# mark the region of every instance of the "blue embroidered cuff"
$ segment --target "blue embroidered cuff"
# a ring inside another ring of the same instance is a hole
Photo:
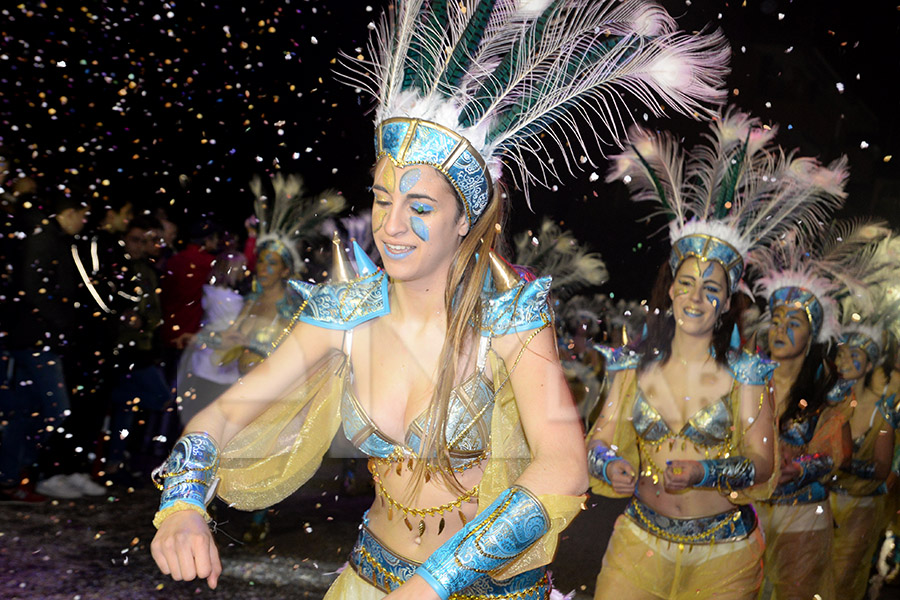
[[[709,459],[699,461],[704,469],[704,477],[693,487],[702,488],[715,488],[723,492],[729,492],[733,490],[742,489],[752,486],[755,480],[755,466],[751,459],[739,456],[722,459]]]
[[[218,450],[215,443],[207,433],[190,433],[181,438],[176,444],[165,463],[153,471],[152,477],[157,486],[163,492],[159,509],[153,523],[157,526],[171,513],[183,509],[193,509],[206,515],[206,506],[212,498],[215,489],[214,485],[218,462]]]
[[[615,451],[601,443],[599,443],[589,450],[588,456],[589,468],[592,475],[601,479],[608,484],[612,485],[607,472],[608,466],[612,463],[618,461],[624,461],[624,459],[616,455]]]
[[[874,462],[860,459],[853,459],[847,470],[852,474],[862,479],[875,479],[875,472],[876,466]]]
[[[800,456],[792,461],[800,468],[801,474],[795,479],[778,486],[778,491],[780,495],[795,493],[826,475],[833,469],[833,462],[832,458],[826,455],[818,454]]]
[[[550,521],[543,507],[535,496],[521,486],[512,486],[500,494],[497,499],[450,539],[432,553],[430,557],[415,571],[445,600],[452,594],[469,587],[476,580],[497,570],[516,558],[541,538],[549,529]]]

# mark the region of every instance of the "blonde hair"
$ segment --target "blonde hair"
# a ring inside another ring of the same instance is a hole
[[[451,466],[449,451],[446,444],[445,433],[450,396],[456,384],[457,369],[466,367],[458,363],[467,344],[476,349],[482,326],[482,288],[491,264],[486,255],[498,245],[506,215],[506,195],[499,185],[495,185],[491,199],[483,214],[472,226],[456,250],[448,278],[444,301],[447,318],[447,332],[438,363],[438,377],[428,409],[428,426],[419,450],[420,460],[414,465],[411,493],[415,493],[424,480],[429,464],[436,461],[442,472],[450,474],[449,485],[461,493],[461,487]]]

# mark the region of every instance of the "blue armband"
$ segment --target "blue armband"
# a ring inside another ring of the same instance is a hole
[[[800,475],[795,479],[779,486],[778,490],[781,495],[793,493],[814,482],[819,480],[830,472],[833,467],[833,459],[829,456],[821,454],[815,454],[811,455],[804,455],[794,459],[794,463],[800,470]]]
[[[501,568],[516,558],[535,543],[549,530],[550,520],[539,500],[530,492],[519,486],[512,486],[501,493],[498,498],[450,539],[434,551],[431,556],[414,572],[427,582],[443,600],[448,600],[450,595],[471,586],[476,580]]]
[[[153,481],[162,492],[160,507],[153,520],[154,526],[158,528],[169,515],[182,510],[193,510],[203,515],[206,520],[210,520],[205,508],[215,495],[216,474],[218,467],[218,450],[212,438],[207,433],[190,433],[181,438],[176,444],[167,460],[152,473]]]
[[[715,488],[722,492],[728,492],[749,487],[755,483],[755,466],[751,459],[740,456],[735,456],[730,458],[718,459],[708,459],[699,461],[704,469],[704,477],[693,487],[702,488]]]
[[[859,459],[852,459],[850,466],[845,469],[858,478],[871,480],[876,479],[875,473],[876,467],[875,462]]]
[[[611,481],[606,470],[610,464],[617,461],[624,461],[624,459],[618,456],[615,451],[601,443],[598,443],[588,451],[588,456],[589,470],[592,475],[601,479],[607,484],[612,485]]]

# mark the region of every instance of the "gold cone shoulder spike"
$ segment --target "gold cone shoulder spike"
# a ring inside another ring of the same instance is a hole
[[[494,253],[494,251],[490,251],[489,256],[491,272],[495,289],[500,292],[504,292],[509,290],[516,286],[520,280],[518,273],[501,257]]]
[[[345,252],[341,239],[336,230],[332,240],[333,246],[332,265],[330,281],[333,283],[338,283],[347,282],[357,277]]]

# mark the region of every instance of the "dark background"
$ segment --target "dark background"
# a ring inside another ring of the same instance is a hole
[[[340,190],[357,210],[368,209],[368,172],[373,160],[371,100],[336,82],[332,74],[339,49],[354,55],[365,47],[368,23],[377,21],[386,0],[135,1],[58,0],[54,2],[0,2],[0,134],[5,155],[14,156],[13,172],[35,176],[42,189],[63,185],[102,198],[125,195],[144,208],[163,204],[182,226],[204,216],[216,218],[236,230],[253,209],[247,183],[252,175],[282,171],[302,174],[311,193],[330,187]],[[875,214],[900,226],[900,175],[897,168],[898,101],[896,91],[900,8],[888,1],[765,0],[761,1],[682,0],[662,2],[687,31],[720,26],[733,46],[730,101],[770,123],[780,123],[779,143],[829,162],[844,153],[850,157],[851,175],[847,215]],[[600,159],[598,167],[568,178],[553,190],[534,190],[531,213],[519,193],[514,193],[513,232],[536,226],[545,213],[554,217],[605,256],[612,280],[602,290],[629,297],[644,295],[668,248],[664,235],[651,236],[663,223],[638,222],[648,207],[632,205],[621,185],[604,185],[605,163]],[[705,126],[678,116],[662,124],[694,141]]]

